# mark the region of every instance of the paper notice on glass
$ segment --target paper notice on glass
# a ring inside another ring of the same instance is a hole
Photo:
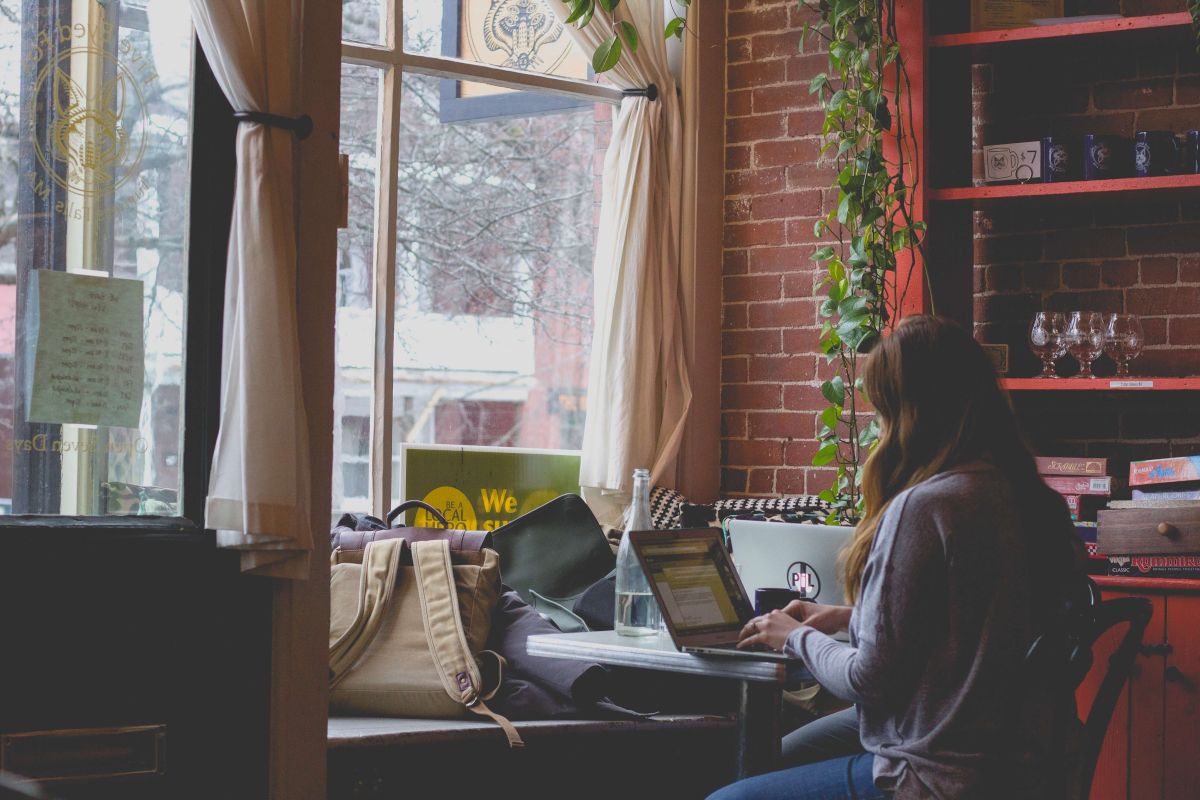
[[[131,428],[139,428],[144,379],[143,282],[136,280],[118,279],[47,270],[31,270],[25,322],[25,359],[32,367],[26,388],[28,422],[82,424]]]

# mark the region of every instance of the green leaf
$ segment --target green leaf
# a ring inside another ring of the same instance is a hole
[[[566,20],[566,24],[574,23],[582,17],[589,8],[593,7],[593,0],[581,0],[575,5],[572,14]],[[583,27],[584,23],[579,27]]]
[[[602,43],[596,50],[593,56],[592,63],[594,72],[598,74],[611,70],[618,63],[621,53],[621,43],[618,35],[613,35]]]
[[[601,5],[607,12],[612,13],[620,2],[620,0],[600,0]]]
[[[822,261],[827,261],[833,258],[835,254],[835,252],[832,246],[824,246],[811,256],[811,260]]]
[[[631,22],[625,21],[620,21],[618,25],[620,32],[624,37],[629,46],[631,52],[636,52],[639,42],[637,30]]]
[[[810,94],[820,91],[828,82],[828,75],[823,72],[812,79],[810,83]]]
[[[836,406],[830,406],[823,411],[820,416],[821,422],[830,429],[836,429],[839,420],[841,409]]]
[[[836,444],[829,444],[819,449],[812,461],[813,466],[823,466],[832,462],[837,455],[838,447]]]
[[[580,29],[586,28],[593,16],[596,8],[595,0],[585,0],[586,9],[583,15],[579,20],[577,26]]]
[[[827,401],[834,405],[843,406],[845,401],[845,388],[843,380],[839,374],[831,380],[823,383],[821,387],[822,394]]]
[[[836,496],[831,488],[819,492],[818,499],[819,499],[827,503],[832,503],[836,501]]]
[[[673,35],[680,39],[681,37],[686,20],[682,17],[675,17],[667,23],[664,32],[664,39]]]
[[[805,45],[810,29],[810,23],[806,20],[803,26],[802,35],[799,45],[799,52],[804,55],[805,52]]]

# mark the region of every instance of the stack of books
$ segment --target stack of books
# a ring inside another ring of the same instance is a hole
[[[1096,553],[1096,523],[1091,521],[1080,521],[1081,501],[1084,496],[1109,497],[1112,490],[1112,480],[1107,474],[1107,460],[1102,458],[1039,457],[1036,460],[1039,473],[1050,487],[1061,494],[1066,500],[1080,537],[1085,543],[1090,557],[1104,559]]]

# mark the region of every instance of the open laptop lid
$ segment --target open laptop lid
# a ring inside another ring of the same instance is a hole
[[[721,537],[721,530],[714,528],[629,532],[630,542],[649,579],[650,586],[666,620],[668,628],[677,647],[701,647],[736,642],[742,628],[754,616],[752,604],[748,598]]]

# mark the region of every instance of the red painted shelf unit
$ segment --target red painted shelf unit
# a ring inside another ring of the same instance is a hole
[[[1191,16],[1187,11],[1163,14],[1097,21],[980,32],[947,34],[929,37],[929,47],[935,48],[994,45],[1016,42],[1027,42],[1075,36],[1099,35],[1137,31],[1148,31],[1191,26]]]
[[[1200,390],[1200,378],[1178,378],[1133,377],[1120,379],[1112,378],[1082,379],[1078,378],[1054,379],[1028,378],[1005,378],[1003,382],[1006,389],[1010,391],[1140,391],[1152,390],[1159,391]]]

